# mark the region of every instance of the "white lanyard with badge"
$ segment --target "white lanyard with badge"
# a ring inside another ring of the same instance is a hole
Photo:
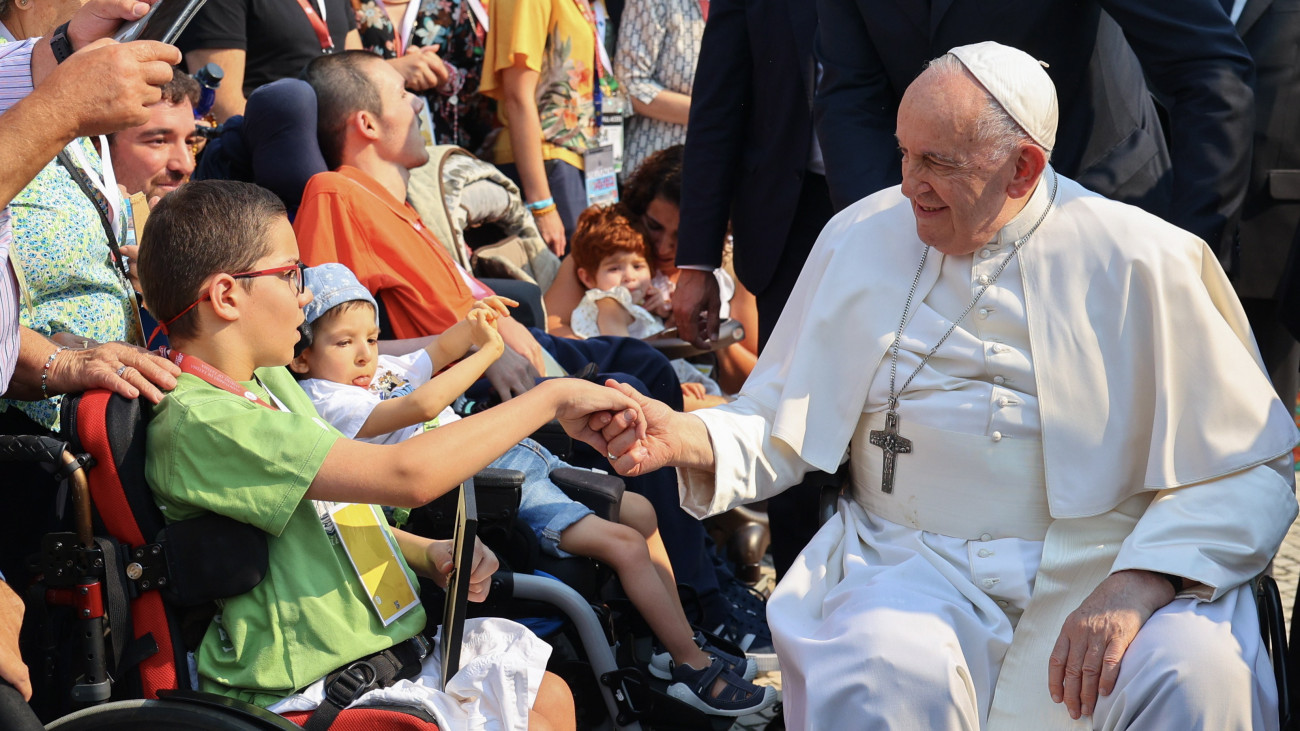
[[[612,65],[603,41],[603,30],[608,24],[608,17],[603,2],[596,2],[594,8],[584,0],[573,0],[592,28],[594,37],[596,74],[593,80],[593,118],[596,134],[596,146],[589,148],[584,154],[584,171],[588,206],[618,202],[617,174],[621,166],[623,151],[621,96],[610,95],[611,109],[609,113],[604,112],[605,100],[603,83],[607,77],[610,90],[618,94],[618,85],[612,74]]]
[[[372,607],[384,626],[389,625],[420,604],[418,592],[411,582],[392,537],[383,527],[383,517],[375,505],[325,501],[312,501],[324,529],[341,544],[358,579],[366,592]],[[256,375],[255,380],[267,393],[276,407],[285,412],[291,411]]]

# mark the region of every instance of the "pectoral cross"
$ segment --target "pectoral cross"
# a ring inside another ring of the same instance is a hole
[[[881,489],[885,493],[892,493],[897,455],[911,453],[912,442],[898,433],[898,413],[891,409],[886,412],[886,421],[884,430],[872,430],[869,435],[869,442],[873,445],[880,447],[883,452],[883,461]]]

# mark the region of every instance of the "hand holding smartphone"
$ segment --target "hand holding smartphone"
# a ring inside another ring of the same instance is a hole
[[[205,4],[206,0],[158,0],[143,17],[122,26],[114,36],[115,40],[123,43],[138,40],[154,40],[173,45],[181,33],[201,7]]]

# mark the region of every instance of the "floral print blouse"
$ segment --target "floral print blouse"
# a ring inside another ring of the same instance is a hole
[[[699,0],[636,0],[627,4],[620,24],[616,56],[614,60],[616,75],[632,97],[647,105],[662,91],[673,91],[690,97],[705,23],[705,17]],[[622,169],[625,176],[634,171],[646,157],[655,152],[686,141],[687,126],[636,115],[627,121],[627,135]]]
[[[484,72],[480,92],[498,99],[504,95],[502,71],[515,65],[516,59],[522,59],[526,67],[539,73],[536,97],[543,140],[543,158],[562,160],[581,170],[583,166],[583,153],[595,143],[593,84],[596,65],[595,29],[588,19],[590,8],[586,0],[492,0],[489,10],[490,27],[485,54]],[[494,163],[503,164],[515,162],[508,133],[498,135],[494,151]],[[504,126],[510,127],[502,105],[499,115]],[[606,69],[602,79],[613,80],[612,69]],[[611,90],[602,84],[608,100]]]
[[[439,56],[454,74],[451,96],[433,89],[424,94],[434,121],[436,143],[454,144],[472,151],[480,150],[493,130],[498,128],[495,101],[478,93],[482,71],[486,36],[467,0],[409,0],[419,4],[409,37],[402,45],[396,42],[396,30],[384,8],[375,0],[352,0],[362,47],[387,59],[395,58],[399,47],[425,47],[440,45]]]
[[[11,202],[14,237],[11,259],[20,276],[19,323],[48,336],[62,331],[101,342],[131,340],[136,332],[133,293],[112,260],[108,241],[97,209],[57,158],[46,166]],[[21,409],[32,420],[51,430],[58,430],[60,395],[43,401],[0,401],[1,406]],[[88,138],[74,140],[92,166],[100,164],[100,157]]]

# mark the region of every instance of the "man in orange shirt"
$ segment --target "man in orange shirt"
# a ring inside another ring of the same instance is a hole
[[[308,66],[306,78],[317,94],[320,148],[332,171],[314,175],[306,186],[294,226],[303,260],[311,266],[334,261],[348,266],[381,303],[396,339],[420,338],[441,332],[463,318],[475,300],[493,293],[455,263],[405,200],[410,169],[424,164],[429,158],[417,125],[417,99],[404,89],[402,78],[376,56],[363,52],[345,52],[321,57]],[[498,326],[508,348],[485,375],[503,400],[530,389],[544,369],[542,350],[571,373],[593,362],[603,372],[681,410],[680,386],[668,360],[648,345],[632,338],[604,337],[579,340],[556,338],[506,317]],[[628,481],[628,487],[652,500],[678,581],[694,587],[702,599],[709,628],[726,621],[732,609],[718,591],[718,579],[706,549],[703,527],[678,507],[675,473],[665,470]],[[609,468],[604,456],[580,451],[572,461],[578,465]]]

